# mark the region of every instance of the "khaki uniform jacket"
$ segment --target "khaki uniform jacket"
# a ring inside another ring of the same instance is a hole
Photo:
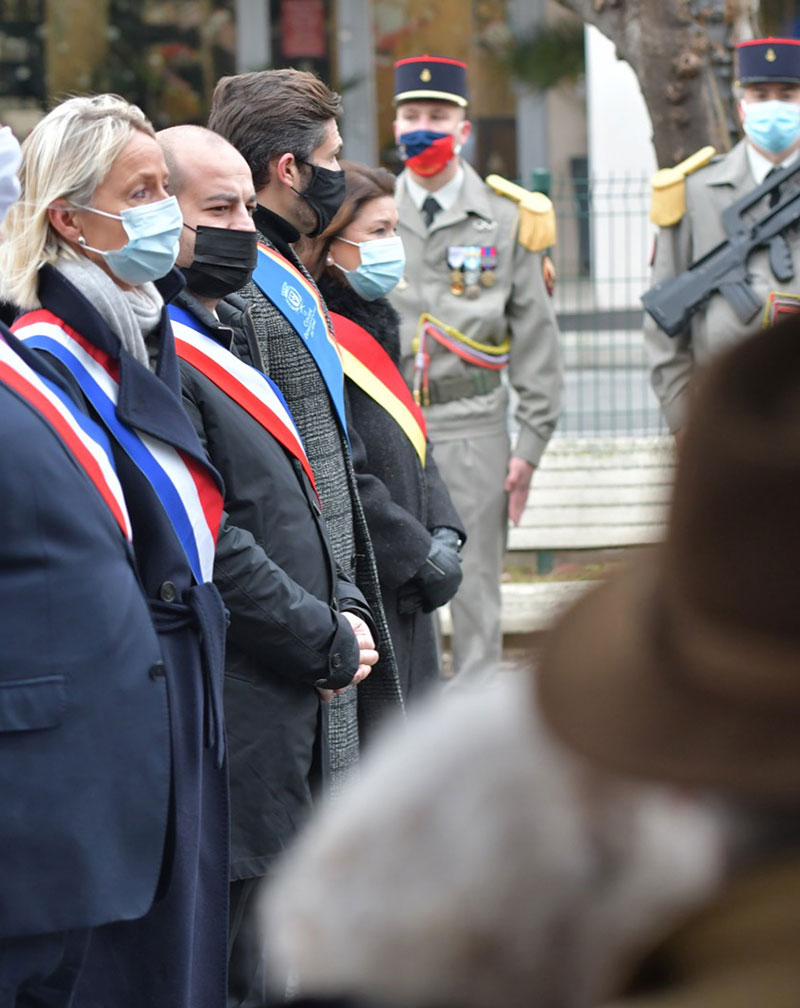
[[[800,1001],[800,859],[796,854],[748,871],[732,879],[721,893],[695,914],[650,956],[651,973],[663,981],[646,992],[622,998],[603,1008],[796,1008]]]
[[[722,224],[722,212],[757,186],[750,172],[747,154],[747,140],[742,140],[726,155],[715,160],[686,179],[686,211],[680,222],[659,232],[651,280],[656,283],[681,273],[727,237]],[[721,350],[758,330],[763,325],[763,311],[748,324],[743,324],[727,301],[719,294],[714,294],[703,308],[695,313],[688,329],[671,339],[645,314],[644,333],[649,355],[652,384],[670,429],[674,431],[682,427],[686,405],[686,391],[695,366],[702,366]],[[784,233],[793,250],[794,278],[783,284],[772,275],[766,248],[753,252],[748,261],[749,282],[754,292],[764,306],[770,291],[800,295],[800,228]],[[748,212],[748,218],[758,219],[768,208],[766,200]],[[788,185],[800,185],[797,175]]]
[[[462,163],[465,175],[461,195],[453,206],[438,213],[429,232],[406,187],[406,171],[399,176],[396,192],[399,215],[398,233],[403,237],[407,261],[405,276],[389,298],[401,316],[401,368],[409,385],[413,384],[414,358],[412,346],[421,312],[427,312],[474,340],[498,346],[510,335],[509,377],[520,398],[516,415],[520,430],[515,452],[536,466],[558,418],[562,380],[560,348],[553,307],[542,277],[542,254],[528,251],[517,241],[518,209],[515,202],[492,191],[469,165]],[[452,294],[447,248],[467,245],[496,246],[495,285],[481,289],[477,299]],[[474,424],[479,401],[486,404],[487,420],[505,398],[491,394],[429,407],[425,412],[431,426]],[[427,340],[431,357],[429,375],[432,382],[451,376],[464,376],[478,369],[435,342]]]

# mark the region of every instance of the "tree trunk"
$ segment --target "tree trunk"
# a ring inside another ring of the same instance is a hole
[[[738,121],[735,116],[732,95],[733,74],[732,47],[734,42],[754,35],[753,19],[757,8],[756,0],[580,0],[556,0],[560,4],[596,27],[615,44],[619,56],[628,62],[637,76],[651,119],[657,160],[660,167],[673,165],[709,142],[720,151],[728,150],[738,134]]]

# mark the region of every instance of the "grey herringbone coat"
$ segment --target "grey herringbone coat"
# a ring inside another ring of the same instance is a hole
[[[367,679],[333,699],[330,712],[331,773],[333,785],[358,759],[359,742],[388,710],[403,708],[394,654],[382,604],[373,550],[357,488],[347,441],[338,422],[327,389],[307,347],[282,314],[253,282],[239,292],[249,303],[264,367],[283,393],[305,445],[313,469],[335,559],[347,576],[359,586],[372,611],[380,660]],[[260,206],[255,219],[262,239],[284,255],[314,283],[287,243],[292,229],[282,220]]]

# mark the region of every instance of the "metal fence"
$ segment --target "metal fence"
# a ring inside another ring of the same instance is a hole
[[[559,240],[552,254],[558,273],[554,302],[562,335],[565,363],[565,401],[556,436],[576,438],[646,437],[667,431],[650,387],[643,340],[640,296],[648,285],[648,270],[653,230],[648,218],[650,187],[647,177],[599,177],[586,174],[585,159],[573,159],[570,177],[534,177],[534,187],[548,189],[556,210]]]

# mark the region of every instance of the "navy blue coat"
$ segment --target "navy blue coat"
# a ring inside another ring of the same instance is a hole
[[[228,799],[222,714],[222,690],[225,624],[224,608],[214,584],[195,585],[186,557],[153,489],[129,457],[115,444],[114,457],[132,521],[137,565],[154,615],[166,668],[172,755],[172,798],[159,897],[143,919],[101,928],[94,933],[74,1002],[84,1008],[142,1008],[147,1005],[175,1008],[221,1008],[225,1005],[227,946]],[[163,313],[155,374],[140,364],[122,348],[119,339],[84,296],[52,267],[44,266],[40,274],[40,303],[96,346],[118,360],[120,389],[116,415],[123,423],[174,446],[206,467],[219,482],[182,407],[178,364],[167,315]],[[172,274],[163,281],[167,297],[181,287],[179,274]]]
[[[170,758],[166,686],[159,645],[133,561],[132,550],[95,485],[54,427],[27,399],[0,380],[0,571],[0,935],[4,938],[88,927],[143,916],[152,902],[160,872],[167,821]],[[53,380],[55,372],[0,327],[0,334],[34,370]]]

